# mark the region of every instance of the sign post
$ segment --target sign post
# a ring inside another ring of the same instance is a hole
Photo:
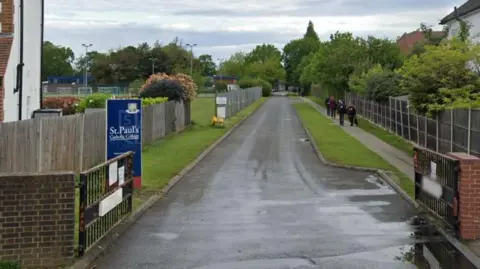
[[[227,97],[221,96],[217,96],[216,99],[216,115],[219,119],[220,118],[226,119],[226,113]]]
[[[108,160],[129,151],[134,152],[133,161],[133,184],[135,189],[141,189],[142,161],[142,103],[140,99],[108,99],[106,105],[106,159]]]

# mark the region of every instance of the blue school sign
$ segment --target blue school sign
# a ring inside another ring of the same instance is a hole
[[[142,103],[140,99],[108,99],[106,107],[106,156],[107,160],[115,157],[129,151],[134,152],[133,170],[134,188],[141,188],[142,157]]]

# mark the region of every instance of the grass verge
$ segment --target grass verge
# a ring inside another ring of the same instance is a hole
[[[314,141],[325,158],[329,161],[340,164],[370,168],[375,168],[390,172],[392,178],[410,197],[414,197],[414,184],[406,175],[390,164],[374,152],[369,149],[356,139],[347,133],[337,125],[332,124],[331,120],[326,117],[317,111],[310,104],[304,103],[296,103],[294,107],[304,125],[309,131],[313,137]]]
[[[361,117],[363,119],[359,127],[363,130],[377,137],[377,138],[411,156],[413,153],[413,145],[401,137],[384,129],[384,128],[378,126],[366,119]],[[308,98],[326,109],[324,101],[317,97],[309,96]]]
[[[193,161],[205,150],[218,139],[236,124],[249,115],[266,101],[268,98],[261,98],[224,123],[225,128],[213,128],[210,124],[210,120],[214,113],[214,98],[197,98],[192,103],[191,114],[192,112],[192,125],[181,132],[172,134],[159,140],[148,146],[143,151],[143,162],[142,189],[135,191],[133,205],[134,210],[150,198],[152,195],[160,192],[162,188],[166,186],[172,178]],[[75,242],[78,242],[78,232],[79,217],[78,209],[79,199],[79,192],[77,188],[76,192],[75,237]]]
[[[394,147],[411,156],[413,155],[413,150],[414,146],[410,143],[401,137],[384,129],[384,128],[378,126],[364,118],[359,126],[359,127],[365,131],[375,136],[381,140]]]
[[[176,175],[185,167],[197,158],[200,154],[241,120],[249,115],[256,109],[265,102],[266,98],[261,98],[240,112],[235,116],[225,121],[225,128],[212,128],[210,125],[210,120],[214,112],[213,99],[209,98],[198,98],[192,105],[192,119],[195,123],[182,132],[170,135],[146,147],[143,152],[143,164],[142,189],[136,192],[134,198],[134,208],[136,208],[144,202],[153,194],[158,192],[169,183],[170,179]]]

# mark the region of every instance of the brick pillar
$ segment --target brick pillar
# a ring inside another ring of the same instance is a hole
[[[42,174],[38,173],[0,174],[0,261],[21,261],[24,269],[33,268],[58,268],[72,263],[74,257],[75,211],[75,174],[58,172],[50,174]]]
[[[480,158],[464,153],[449,153],[448,155],[460,161],[460,169],[458,185],[459,197],[459,210],[458,215],[460,223],[460,238],[467,240],[475,240],[480,239]]]

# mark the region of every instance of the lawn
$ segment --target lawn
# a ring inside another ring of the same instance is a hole
[[[327,160],[339,164],[371,168],[376,168],[391,172],[393,180],[407,193],[413,198],[414,193],[414,184],[407,176],[391,165],[377,154],[369,149],[356,139],[347,133],[337,125],[332,124],[331,120],[317,111],[309,103],[298,103],[293,105],[304,125],[309,131],[322,154]]]
[[[192,103],[191,105],[192,119],[195,124],[203,126],[207,125],[210,123],[211,119],[215,112],[215,99],[212,97],[199,97],[201,98],[196,98]]]
[[[288,92],[287,95],[289,97],[299,97],[298,93],[294,92]]]
[[[235,116],[225,121],[224,128],[212,128],[210,125],[210,120],[214,113],[214,98],[197,98],[192,103],[192,118],[193,124],[181,132],[172,134],[157,141],[145,148],[143,152],[143,162],[142,189],[134,192],[133,203],[134,210],[147,200],[154,194],[160,192],[162,188],[166,186],[172,178],[193,161],[207,148],[241,120],[249,115],[266,101],[268,98],[261,98],[240,112]],[[75,242],[78,242],[78,212],[75,213]],[[76,200],[76,211],[78,211],[78,191],[77,189]]]
[[[211,128],[210,121],[214,113],[214,103],[213,98],[197,98],[192,104],[192,119],[194,124],[182,132],[170,135],[146,147],[143,152],[143,163],[142,190],[137,192],[135,196],[134,207],[137,207],[153,194],[158,192],[169,183],[170,179],[179,173],[183,168],[196,159],[199,155],[237,123],[250,114],[264,102],[267,98],[261,98],[235,116],[225,121],[225,128]]]
[[[376,125],[366,119],[365,118],[359,126],[359,127],[365,131],[375,136],[381,140],[400,150],[404,152],[410,156],[413,154],[413,145],[401,137],[395,134],[388,131],[383,128]],[[309,96],[308,98],[321,106],[325,108],[324,100],[317,97]]]
[[[324,108],[326,109],[325,100],[320,99],[322,98],[311,96],[307,96],[307,98],[318,104]]]

